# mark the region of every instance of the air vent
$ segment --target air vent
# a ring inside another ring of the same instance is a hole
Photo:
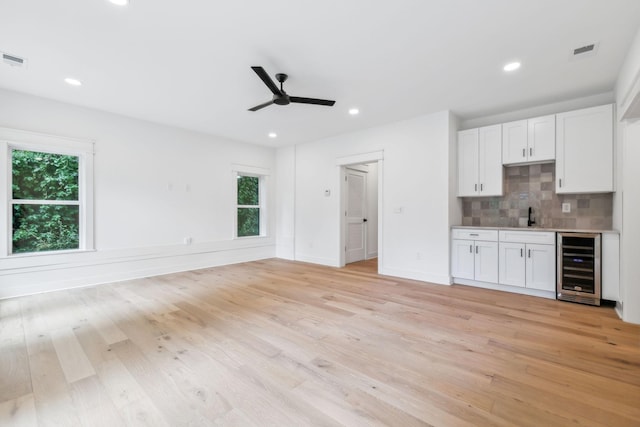
[[[589,43],[573,49],[571,53],[571,59],[580,59],[588,57],[595,55],[598,49],[598,43]]]
[[[577,55],[589,52],[594,50],[595,45],[593,44],[588,45],[584,46],[574,49],[574,55]]]
[[[26,59],[19,57],[15,55],[11,55],[6,53],[2,53],[2,58],[3,62],[11,66],[22,67],[26,66]]]

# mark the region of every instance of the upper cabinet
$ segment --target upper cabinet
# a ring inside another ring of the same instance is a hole
[[[555,115],[550,115],[531,119],[516,121],[508,123],[502,124],[502,159],[504,165],[513,165],[527,163],[549,162],[555,159],[556,144],[555,137]]]
[[[462,197],[475,196],[496,196],[503,195],[502,141],[502,130],[501,125],[496,125],[467,130],[458,132],[458,196]]]
[[[556,115],[556,193],[562,194],[610,192],[614,192],[613,177],[613,104],[562,113]]]

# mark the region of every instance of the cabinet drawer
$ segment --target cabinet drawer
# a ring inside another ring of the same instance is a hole
[[[452,229],[452,238],[455,239],[475,240],[490,241],[498,241],[498,230],[486,229]]]
[[[500,242],[526,243],[555,245],[556,233],[552,232],[531,231],[525,230],[499,230],[499,238]]]

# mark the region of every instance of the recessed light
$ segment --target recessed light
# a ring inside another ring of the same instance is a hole
[[[108,0],[113,4],[121,6],[125,6],[128,5],[129,1],[127,0]]]
[[[519,62],[512,62],[507,64],[503,67],[504,71],[510,72],[518,69],[521,67],[521,63]]]
[[[81,86],[82,84],[79,80],[72,78],[65,78],[64,81],[68,84],[74,86]]]
[[[359,109],[357,108],[350,108],[352,109],[348,109],[350,110],[348,111],[350,115],[358,115],[359,113]]]
[[[272,139],[277,137],[277,134],[274,132],[270,132],[268,135],[269,138],[273,138]]]

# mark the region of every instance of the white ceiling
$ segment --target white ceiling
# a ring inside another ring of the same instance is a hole
[[[128,7],[118,7],[105,0],[0,0],[0,51],[28,58],[26,70],[0,64],[0,87],[237,140],[273,146],[304,142],[446,109],[468,119],[612,90],[623,60],[640,23],[640,0],[226,0],[132,0]],[[284,88],[290,95],[335,99],[335,107],[306,105],[272,106],[254,113],[246,109],[270,99],[270,93],[251,69],[252,64],[263,66],[271,76],[280,71],[291,75]],[[572,48],[599,41],[597,55],[570,61]],[[508,76],[501,66],[517,58],[524,66]],[[83,87],[70,87],[62,81],[69,76],[83,81]],[[352,118],[346,111],[355,105],[362,114]],[[266,136],[271,130],[279,134],[275,141]]]

